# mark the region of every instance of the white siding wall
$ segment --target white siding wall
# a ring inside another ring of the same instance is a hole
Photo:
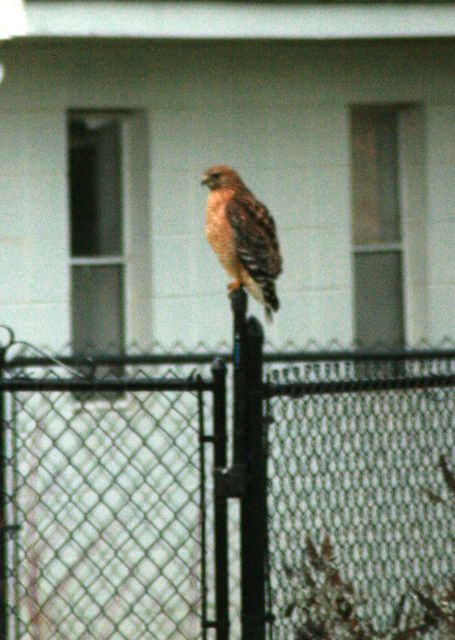
[[[144,346],[155,338],[168,344],[178,339],[191,346],[201,339],[212,345],[230,337],[231,328],[226,291],[226,278],[207,245],[203,230],[206,192],[199,186],[201,172],[210,164],[224,162],[235,166],[276,217],[285,260],[285,271],[278,284],[282,308],[267,336],[278,345],[290,339],[300,345],[313,338],[324,343],[333,338],[348,345],[352,338],[352,293],[350,247],[350,188],[349,105],[384,102],[420,104],[416,139],[408,128],[408,185],[406,218],[410,225],[406,232],[407,324],[408,338],[454,336],[455,286],[455,197],[453,174],[455,159],[455,44],[412,44],[197,43],[161,44],[19,44],[12,42],[0,51],[7,73],[0,91],[0,322],[12,326],[18,337],[61,348],[69,339],[68,215],[65,142],[65,113],[69,108],[136,109],[132,140],[137,139],[137,157],[131,149],[128,158],[136,167],[129,179],[134,190],[128,204],[130,236],[128,252],[132,262],[128,284],[129,312],[128,341],[138,340]],[[412,173],[413,143],[418,159]],[[412,192],[412,184],[421,185],[417,195]]]
[[[18,339],[32,339],[37,343],[64,344],[68,339],[69,298],[65,144],[64,115],[61,110],[41,110],[38,103],[32,111],[27,111],[25,102],[20,110],[2,111],[0,118],[0,323],[10,326]]]

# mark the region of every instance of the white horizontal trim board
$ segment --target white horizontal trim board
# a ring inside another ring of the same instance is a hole
[[[125,265],[125,258],[123,257],[113,256],[91,257],[72,257],[70,260],[70,264],[73,266],[102,266]]]
[[[28,35],[39,37],[115,37],[142,38],[219,38],[326,39],[420,37],[445,37],[455,35],[455,5],[422,5],[414,4],[358,5],[283,4],[216,2],[188,2],[165,0],[149,2],[116,0],[62,2],[58,0],[28,0],[26,6],[28,22]]]
[[[402,243],[370,243],[372,244],[358,245],[353,245],[353,249],[354,253],[377,253],[398,251],[402,250]]]

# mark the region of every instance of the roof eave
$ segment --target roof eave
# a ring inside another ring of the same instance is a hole
[[[26,7],[28,37],[59,38],[75,37],[153,39],[301,39],[316,40],[455,37],[455,4],[348,4],[302,3],[224,2],[168,0],[159,0],[154,2],[111,0],[63,2],[59,0],[27,0]]]

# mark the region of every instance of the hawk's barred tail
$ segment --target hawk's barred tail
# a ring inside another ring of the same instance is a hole
[[[273,322],[273,313],[271,307],[267,307],[266,305],[265,310],[265,317],[267,324],[272,324]]]
[[[278,311],[279,307],[279,300],[276,294],[275,282],[271,281],[267,281],[262,284],[262,293],[263,291],[265,310],[267,323],[271,323],[273,320],[273,315],[272,311]]]

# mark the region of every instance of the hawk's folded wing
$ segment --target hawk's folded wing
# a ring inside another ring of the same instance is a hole
[[[234,240],[239,261],[245,268],[254,280],[260,283],[277,278],[282,269],[282,259],[278,243],[274,219],[265,206],[261,203],[247,190],[234,195],[226,207],[227,217],[234,231]]]

